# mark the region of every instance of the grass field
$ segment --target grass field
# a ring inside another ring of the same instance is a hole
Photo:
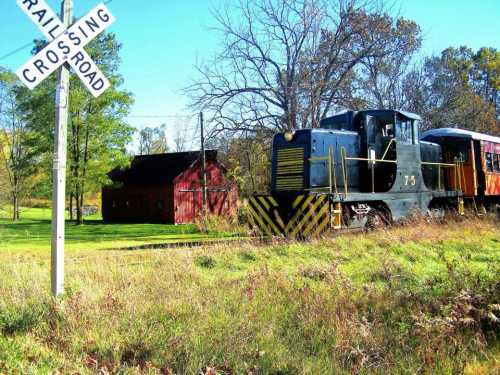
[[[68,221],[66,225],[66,248],[72,255],[88,253],[92,253],[97,250],[114,250],[129,247],[160,243],[174,243],[192,240],[207,240],[222,237],[231,237],[233,233],[217,232],[201,233],[195,225],[134,224],[104,224],[99,215],[86,217],[85,225],[80,226]],[[10,218],[10,213],[5,209],[0,212],[0,247],[4,256],[9,253],[17,257],[28,258],[44,254],[47,259],[49,255],[51,236],[51,209],[23,208],[21,212],[21,222],[13,223]]]
[[[493,219],[468,219],[441,225],[416,224],[367,234],[351,234],[310,243],[234,244],[207,248],[134,251],[99,251],[110,243],[126,243],[140,233],[142,238],[170,236],[153,227],[134,226],[110,227],[108,235],[95,234],[104,244],[95,245],[92,239],[93,227],[69,229],[71,254],[76,257],[66,264],[67,293],[61,303],[50,298],[48,254],[35,237],[18,235],[21,231],[3,221],[0,230],[8,249],[0,251],[0,373],[13,374],[201,374],[348,374],[352,373],[403,374],[491,374],[500,373],[500,239],[499,223]],[[34,217],[34,225],[42,225]]]

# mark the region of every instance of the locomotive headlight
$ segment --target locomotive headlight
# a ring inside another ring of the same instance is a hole
[[[284,137],[287,142],[291,142],[294,139],[295,135],[295,131],[287,131],[284,133]]]

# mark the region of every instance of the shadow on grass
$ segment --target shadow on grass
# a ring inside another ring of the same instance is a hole
[[[146,239],[154,240],[171,236],[178,238],[184,236],[200,234],[199,230],[193,225],[187,225],[179,226],[164,224],[117,223],[106,223],[102,221],[95,220],[87,221],[82,225],[78,225],[73,221],[66,221],[66,238],[70,242],[110,241],[115,240]],[[32,241],[34,240],[49,239],[51,235],[51,220],[29,220],[17,222],[9,222],[5,220],[0,220],[0,240],[7,242]]]

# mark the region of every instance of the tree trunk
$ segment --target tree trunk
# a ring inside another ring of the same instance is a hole
[[[83,215],[81,202],[80,197],[81,193],[80,192],[80,185],[77,181],[75,192],[76,208],[76,221],[77,225],[79,225],[83,224]]]
[[[80,201],[77,197],[76,202],[77,202],[76,211],[76,219],[77,225],[83,225],[83,212],[82,207],[80,203]]]
[[[80,209],[80,214],[78,220],[78,225],[83,225],[83,216],[82,212],[83,208],[85,187],[85,182],[87,169],[87,165],[89,157],[89,152],[88,145],[89,147],[90,130],[90,126],[87,122],[85,129],[85,137],[83,155],[83,163],[81,176],[81,181],[79,184],[79,192],[76,196]],[[91,107],[89,104],[88,113],[93,112]]]
[[[79,197],[76,198],[79,203],[80,211],[79,209],[80,214],[78,220],[78,225],[82,225],[84,224],[83,219],[83,207],[84,199],[83,188],[81,193]]]
[[[80,200],[78,199],[76,199],[77,203],[76,210],[76,219],[77,225],[83,225],[83,215],[82,208],[80,204]]]
[[[251,185],[251,192],[252,194],[256,192],[256,186],[254,176],[254,174],[252,170],[252,163],[249,152],[247,150],[245,153],[247,160],[248,165],[248,169]]]
[[[20,216],[19,213],[19,202],[17,194],[17,192],[14,192],[12,196],[13,206],[13,215],[12,217],[14,222],[18,221]]]
[[[70,218],[71,221],[74,220],[73,205],[73,203],[74,195],[72,191],[70,194],[69,206]]]

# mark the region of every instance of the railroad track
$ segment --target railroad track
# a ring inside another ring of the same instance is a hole
[[[104,251],[129,251],[152,250],[174,249],[183,248],[213,247],[218,245],[233,244],[237,245],[242,244],[252,244],[257,246],[262,245],[268,245],[275,242],[286,243],[299,241],[283,237],[255,236],[247,236],[245,237],[234,237],[211,239],[200,239],[175,242],[163,242],[114,248],[104,249]],[[344,228],[333,231],[326,232],[324,236],[317,238],[338,236],[340,235],[352,233],[359,233],[365,230],[361,228],[356,228],[352,229],[348,228]]]
[[[130,251],[145,250],[187,248],[213,246],[224,244],[235,243],[233,244],[250,243],[261,239],[258,237],[229,237],[227,238],[201,239],[181,241],[175,242],[164,242],[147,244],[130,246],[125,247],[104,249],[105,250],[113,250]]]

